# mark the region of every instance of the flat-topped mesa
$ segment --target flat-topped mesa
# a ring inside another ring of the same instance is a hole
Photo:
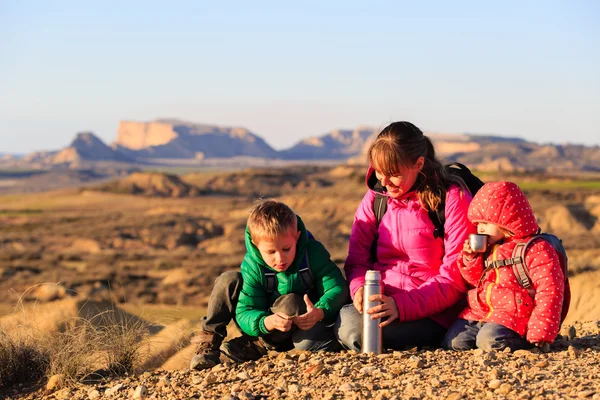
[[[273,149],[261,138],[244,128],[240,127],[223,127],[211,125],[199,124],[173,119],[160,119],[150,122],[120,121],[117,139],[113,146],[140,152],[139,156],[149,158],[194,158],[201,154],[208,158],[223,158],[240,156],[277,158],[277,152]]]
[[[161,122],[146,122],[122,121],[119,123],[118,134],[115,144],[134,150],[139,150],[149,147],[163,145],[178,137],[177,131],[175,132],[173,124]]]

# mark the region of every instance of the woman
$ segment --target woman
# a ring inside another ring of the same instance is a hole
[[[460,307],[457,303],[464,298],[466,287],[457,268],[457,260],[465,239],[477,230],[467,217],[468,208],[472,197],[459,177],[447,173],[436,157],[432,143],[417,127],[408,122],[395,122],[385,128],[370,147],[368,153],[369,168],[366,179],[368,190],[355,214],[345,268],[353,302],[343,307],[335,327],[337,337],[346,349],[361,351],[362,313],[367,312],[373,319],[382,318],[383,348],[401,349],[407,346],[439,346],[449,326],[455,321]],[[368,310],[363,310],[363,288],[366,272],[370,269],[380,270],[384,292],[370,299],[382,303]],[[445,205],[444,237],[437,237],[429,212]],[[376,192],[387,196],[387,210],[379,223],[374,211]],[[374,252],[370,248],[375,241]]]

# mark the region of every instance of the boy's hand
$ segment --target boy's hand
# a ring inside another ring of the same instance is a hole
[[[362,314],[363,310],[363,299],[364,287],[360,287],[355,293],[355,296],[353,302],[355,307],[360,314]]]
[[[392,297],[381,294],[376,294],[369,296],[369,301],[379,301],[382,303],[380,305],[373,307],[365,311],[371,315],[371,319],[386,318],[378,325],[381,327],[387,326],[399,317],[399,313],[397,305],[395,301]]]
[[[292,320],[288,316],[281,313],[278,313],[267,316],[264,321],[265,326],[269,331],[278,330],[282,332],[286,332],[290,330],[292,326]]]
[[[324,318],[324,311],[319,308],[315,308],[313,304],[310,300],[307,294],[304,294],[304,300],[306,305],[307,311],[306,313],[301,315],[294,318],[293,319],[294,324],[298,326],[302,330],[306,330],[310,329],[318,322]]]

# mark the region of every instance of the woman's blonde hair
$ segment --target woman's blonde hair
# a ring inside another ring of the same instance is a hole
[[[440,204],[444,202],[448,188],[452,183],[467,188],[461,178],[446,172],[443,165],[436,157],[432,142],[422,131],[410,122],[401,121],[392,123],[382,130],[368,150],[368,161],[377,171],[387,176],[397,175],[401,169],[413,167],[420,156],[424,157],[424,163],[419,175],[412,189],[416,191],[421,204],[429,211],[437,210]]]
[[[261,241],[275,239],[280,236],[291,231],[297,233],[297,219],[296,215],[286,204],[272,199],[260,201],[251,211],[247,222],[252,241],[255,244]]]

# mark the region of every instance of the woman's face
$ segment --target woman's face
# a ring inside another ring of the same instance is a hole
[[[387,176],[376,170],[376,177],[387,190],[387,194],[392,198],[396,198],[400,197],[406,193],[411,189],[415,182],[419,173],[423,166],[424,161],[424,157],[419,157],[416,163],[410,167],[404,168],[401,167],[398,173],[393,176]]]

